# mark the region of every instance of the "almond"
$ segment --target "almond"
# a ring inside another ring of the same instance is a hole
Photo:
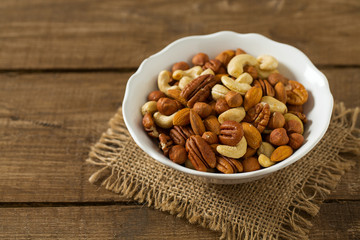
[[[167,95],[172,98],[178,101],[182,104],[186,106],[187,105],[187,101],[182,97],[180,96],[181,90],[179,89],[170,89],[167,91]]]
[[[192,129],[196,135],[198,135],[202,136],[205,131],[205,127],[203,122],[202,121],[201,117],[193,110],[191,108],[190,113],[190,122]]]
[[[173,125],[176,126],[184,126],[189,124],[190,122],[190,108],[184,108],[180,110],[174,115],[173,121]]]
[[[206,128],[206,130],[215,133],[217,135],[221,134],[220,133],[220,124],[216,116],[212,115],[211,115],[204,120],[204,124]]]
[[[257,86],[255,86],[251,88],[246,92],[244,99],[244,105],[245,111],[247,111],[252,107],[254,106],[261,101],[262,95],[263,93],[261,88]]]
[[[261,134],[260,133],[256,127],[249,123],[243,122],[241,123],[243,128],[244,136],[247,142],[248,146],[249,146],[254,149],[258,149],[260,147],[262,140]]]
[[[281,146],[275,149],[273,153],[271,155],[270,160],[276,162],[281,161],[287,158],[292,155],[293,151],[293,150],[290,146],[284,145],[285,146]]]

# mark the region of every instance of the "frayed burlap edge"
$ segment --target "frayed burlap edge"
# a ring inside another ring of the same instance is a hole
[[[344,173],[357,163],[339,155],[342,153],[352,153],[356,155],[360,155],[360,129],[356,127],[357,118],[360,112],[359,108],[351,109],[346,109],[343,103],[336,103],[334,109],[331,124],[346,128],[343,141],[339,143],[342,147],[338,155],[328,164],[320,169],[314,169],[313,173],[310,178],[303,181],[290,206],[287,210],[285,217],[279,232],[276,237],[282,239],[308,239],[307,235],[312,225],[311,220],[320,210],[320,205],[335,187]],[[222,233],[220,239],[266,239],[275,237],[273,236],[266,236],[266,232],[261,235],[252,230],[240,225],[236,226],[221,218],[216,216],[212,217],[204,215],[201,209],[188,202],[182,202],[179,200],[148,188],[136,179],[123,175],[112,166],[104,162],[93,161],[92,159],[97,157],[93,150],[98,145],[95,145],[89,155],[87,163],[102,167],[89,178],[90,183],[99,183],[107,189],[128,198],[131,198],[138,202],[162,211],[166,211],[178,217],[185,217],[190,223],[197,224]],[[111,122],[118,118],[121,118],[120,110],[110,121],[110,125],[114,128]],[[101,144],[102,137],[97,144]],[[124,131],[119,128],[119,132]]]

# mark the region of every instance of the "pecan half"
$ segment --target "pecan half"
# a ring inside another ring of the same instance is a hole
[[[216,159],[215,154],[212,150],[209,144],[202,138],[198,135],[192,135],[186,142],[186,150],[188,153],[188,157],[191,162],[195,168],[197,170],[201,171],[205,171],[209,168],[215,168],[216,164]]]
[[[265,103],[258,103],[253,107],[249,109],[243,121],[246,122],[250,123],[258,129],[260,133],[263,132],[269,121],[270,117],[270,108],[269,104]]]
[[[219,171],[224,173],[227,174],[242,172],[243,170],[243,168],[242,163],[234,159],[222,156],[217,156],[217,162],[216,167]]]
[[[165,156],[168,156],[170,148],[172,147],[173,143],[172,139],[169,137],[171,136],[169,136],[164,133],[160,133],[159,138],[160,144],[159,142],[160,147],[164,153]]]
[[[244,135],[243,129],[241,124],[235,121],[226,121],[222,123],[220,127],[220,132],[219,139],[221,143],[227,145],[232,146],[236,146]]]
[[[219,72],[220,68],[222,63],[218,60],[217,59],[213,59],[208,62],[207,61],[203,67],[204,71],[205,70],[209,68],[216,74]]]
[[[308,101],[308,93],[304,86],[300,83],[296,81],[292,80],[289,80],[288,83],[290,83],[286,86],[287,102],[288,103],[294,105],[301,105]]]
[[[202,75],[198,77],[193,80],[188,84],[187,84],[181,92],[180,96],[184,98],[187,102],[187,106],[191,108],[197,102],[202,102],[206,100],[209,96],[211,92],[212,87],[216,84],[216,81],[214,75],[208,74],[204,75]]]
[[[271,84],[266,80],[260,79],[259,80],[255,80],[254,82],[254,86],[258,86],[262,88],[263,92],[263,96],[269,96],[274,97],[275,95],[275,91]]]
[[[174,126],[174,128],[170,130],[170,136],[173,141],[175,144],[185,146],[186,141],[190,136],[194,135],[194,133],[191,128],[192,127],[186,126]]]

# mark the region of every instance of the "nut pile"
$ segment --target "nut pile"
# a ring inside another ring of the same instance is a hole
[[[303,112],[303,106],[308,98],[308,92],[301,83],[288,79],[277,71],[278,62],[273,56],[263,55],[256,58],[241,49],[223,51],[214,59],[210,59],[206,53],[198,53],[192,59],[192,68],[185,62],[175,63],[172,67],[172,71],[164,70],[159,73],[157,82],[159,90],[151,92],[141,110],[143,117],[143,126],[148,135],[157,139],[164,155],[169,157],[173,162],[201,171],[228,173],[248,172],[268,167],[287,158],[304,143],[303,135],[306,118]]]

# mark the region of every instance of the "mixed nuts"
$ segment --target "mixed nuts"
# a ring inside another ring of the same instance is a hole
[[[306,118],[303,112],[303,105],[307,102],[308,93],[302,84],[294,80],[289,80],[277,71],[278,61],[271,55],[262,55],[256,58],[239,48],[235,50],[227,50],[222,52],[212,60],[206,53],[198,53],[192,59],[192,68],[187,62],[178,62],[173,65],[171,71],[165,70],[161,71],[158,76],[158,90],[149,93],[147,101],[141,108],[143,118],[142,125],[149,136],[157,139],[164,154],[174,162],[199,171],[230,173],[247,172],[269,167],[291,156],[293,151],[301,147],[304,141],[303,135]]]

